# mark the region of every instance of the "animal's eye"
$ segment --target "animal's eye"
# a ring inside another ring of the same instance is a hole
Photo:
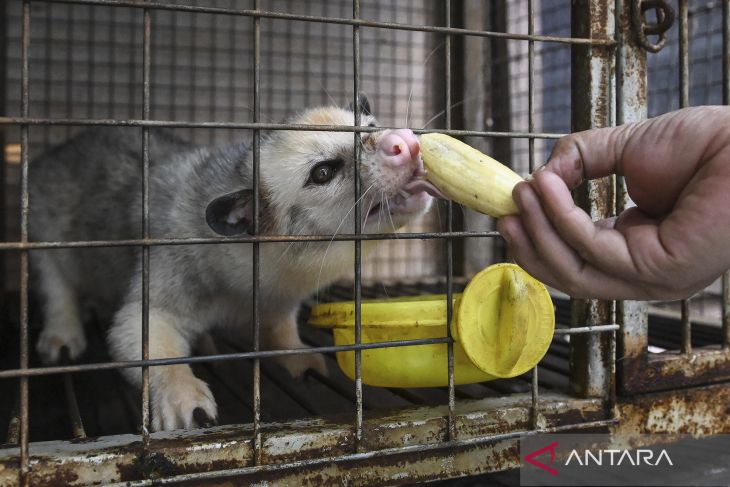
[[[370,127],[376,127],[376,126],[375,122],[371,122],[367,125]]]
[[[328,183],[332,180],[343,163],[343,160],[329,160],[327,161],[323,161],[315,165],[310,174],[309,182],[320,185]]]

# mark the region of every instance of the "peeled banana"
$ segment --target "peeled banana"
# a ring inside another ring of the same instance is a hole
[[[420,135],[420,143],[422,158],[427,172],[426,179],[448,198],[482,213],[498,218],[506,215],[518,213],[519,211],[512,197],[512,190],[523,178],[501,163],[466,144],[447,135],[435,133]]]

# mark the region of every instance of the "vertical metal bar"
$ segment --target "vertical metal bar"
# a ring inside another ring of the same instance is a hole
[[[722,18],[723,60],[722,64],[723,70],[723,75],[722,79],[723,87],[723,105],[730,105],[730,0],[724,0],[722,3]],[[722,280],[722,334],[723,340],[722,344],[723,348],[730,348],[730,271],[726,271],[723,275]]]
[[[175,46],[179,46],[178,31],[178,18],[179,12],[173,11],[175,12],[170,12],[170,30],[171,28],[170,36],[172,48],[170,54],[170,69],[171,73],[169,113],[171,120],[177,120],[177,104],[178,96],[177,91],[178,84],[177,79],[179,66],[178,59],[178,50]]]
[[[143,69],[142,73],[143,81],[143,111],[142,116],[145,121],[150,118],[150,78],[151,56],[150,48],[151,42],[151,14],[149,9],[143,8]],[[150,269],[150,247],[145,244],[142,248],[142,359],[146,361],[149,357],[149,291]],[[142,127],[142,164],[143,186],[142,190],[143,208],[142,222],[144,239],[149,237],[149,169],[150,165],[149,156],[149,127]],[[142,438],[143,458],[146,458],[149,446],[150,422],[150,399],[149,366],[142,366],[143,377],[142,398]]]
[[[73,383],[73,374],[63,374],[63,378],[64,391],[66,399],[67,410],[71,424],[72,432],[74,438],[85,438],[86,435],[78,404],[77,398]],[[71,362],[67,347],[62,347],[60,365],[69,365]]]
[[[261,375],[260,358],[255,358],[253,364],[253,376],[254,442],[255,464],[259,466],[262,462],[261,404]],[[252,248],[253,256],[253,291],[252,295],[253,301],[253,337],[254,351],[260,351],[260,312],[259,307],[260,291],[259,258],[260,246],[259,242],[254,242]],[[254,76],[253,91],[254,98],[253,123],[260,122],[260,70],[261,56],[260,38],[261,34],[260,17],[254,16],[253,21]],[[260,146],[261,138],[260,129],[253,129],[253,216],[254,222],[253,235],[259,235],[259,203],[260,191],[259,184],[260,176],[259,172],[260,164]],[[258,11],[260,7],[260,0],[254,0],[254,9]]]
[[[6,80],[9,67],[7,61],[7,27],[8,29],[7,3],[0,7],[0,95],[0,112],[0,116],[7,116],[7,101]],[[0,130],[0,241],[6,241],[7,237],[6,233],[8,214],[7,216],[6,203],[7,180],[6,177],[6,154],[5,150],[7,138],[6,135],[7,128],[3,126]],[[6,266],[7,254],[0,256],[0,312],[6,311],[6,281],[7,277],[6,272]],[[47,110],[45,116],[49,115]]]
[[[616,112],[617,124],[623,124],[647,119],[647,52],[636,42],[631,30],[631,1],[616,0],[617,25],[616,34],[617,45],[616,66],[616,97],[617,101]],[[623,386],[624,381],[623,377],[627,377],[640,367],[648,352],[648,307],[645,301],[618,301],[617,306],[617,322],[622,326],[619,332],[618,355],[623,358],[619,363],[619,387]],[[617,212],[621,212],[633,205],[628,195],[623,177],[617,180]]]
[[[76,25],[74,13],[75,6],[67,5],[63,7],[67,13],[65,37],[66,36],[66,56],[65,71],[66,69],[65,110],[64,115],[68,117],[72,117],[77,114],[73,101],[75,100],[74,92],[74,88],[76,84],[74,65],[75,43],[74,34],[76,31]],[[65,138],[70,135],[70,127],[63,127]]]
[[[682,327],[681,334],[681,352],[685,354],[691,354],[692,350],[691,339],[691,325],[689,303],[689,299],[681,300],[681,323]]]
[[[608,126],[612,121],[613,52],[610,48],[573,45],[571,55],[571,86],[572,130],[577,131],[591,128]],[[607,397],[610,393],[613,378],[611,374],[611,344],[609,334],[572,335],[570,345],[570,388],[576,395]],[[572,2],[572,37],[587,38],[612,38],[615,32],[614,13],[615,4],[599,0],[592,0],[583,2]],[[594,221],[612,216],[615,210],[613,183],[612,178],[604,178],[583,184],[575,192],[577,201],[590,215]],[[593,325],[609,323],[612,317],[612,301],[605,301],[576,299],[571,302],[571,326]]]
[[[529,39],[528,44],[528,132],[534,132],[534,60],[535,55],[534,48],[534,41]],[[539,414],[538,365],[534,366],[531,387],[531,429],[537,429],[539,424]],[[528,169],[529,173],[533,172],[535,168],[535,143],[534,138],[528,138]],[[528,0],[528,35],[534,35],[534,0]]]
[[[44,29],[46,33],[43,40],[44,48],[43,58],[44,60],[43,86],[43,108],[44,116],[51,116],[51,100],[52,68],[52,50],[51,48],[53,40],[51,35],[50,35],[55,18],[53,12],[54,4],[47,4],[47,10],[45,14],[45,22]],[[45,127],[42,131],[42,142],[44,148],[51,144],[50,138],[51,132],[51,127]],[[4,90],[0,90],[0,93],[4,93]]]
[[[679,73],[680,109],[689,106],[689,81],[688,30],[688,0],[679,0],[679,16],[678,20],[679,24]]]
[[[81,416],[75,391],[73,383],[73,378],[72,374],[64,374],[63,377],[64,389],[69,416],[71,423],[72,433],[74,438],[85,438],[86,436],[85,430]]]
[[[723,340],[722,344],[723,348],[730,348],[730,272],[724,272],[722,279],[722,340]]]
[[[446,238],[447,280],[447,330],[449,338],[452,338],[447,344],[448,368],[448,407],[447,430],[447,438],[450,442],[455,439],[455,393],[454,370],[454,345],[452,335],[453,307],[453,238]],[[445,128],[450,130],[452,122],[451,102],[452,86],[452,37],[449,33],[445,35]],[[447,232],[453,232],[453,201],[447,200]],[[445,27],[451,27],[451,0],[445,0]]]
[[[363,438],[363,407],[361,367],[362,354],[360,349],[355,349],[355,370],[356,378],[355,385],[356,405],[355,434],[356,450],[361,450]],[[353,78],[354,100],[354,126],[359,126],[361,122],[361,115],[359,99],[360,87],[360,33],[359,26],[353,25]],[[359,235],[362,230],[361,186],[360,177],[361,151],[361,136],[357,131],[354,135],[354,160],[355,164],[354,179],[355,207],[355,234]],[[357,239],[354,243],[355,249],[354,262],[355,272],[354,295],[355,307],[355,344],[361,345],[361,241]],[[353,19],[360,19],[360,0],[353,0]]]
[[[95,115],[94,111],[96,107],[95,98],[95,90],[96,86],[95,79],[96,70],[95,53],[96,38],[95,31],[96,21],[95,17],[96,8],[93,6],[89,6],[89,23],[88,21],[89,28],[87,41],[88,57],[89,60],[88,65],[88,99],[87,114],[88,118],[93,119]]]
[[[30,485],[29,456],[29,412],[28,377],[21,377],[19,394],[20,410],[20,484],[24,486]],[[19,365],[22,370],[28,368],[29,351],[28,342],[28,277],[28,250],[21,250],[20,257],[20,349]],[[29,54],[30,32],[30,0],[23,0],[22,7],[21,54],[21,117],[29,117]],[[26,123],[20,126],[21,132],[21,207],[20,236],[21,242],[28,242],[28,221],[29,203],[28,180],[29,148],[29,127]]]
[[[106,116],[114,118],[121,115],[121,111],[118,115],[116,110],[116,106],[115,102],[116,98],[116,85],[118,78],[116,74],[117,58],[116,49],[110,48],[109,50],[109,76],[107,85],[108,107],[108,112]],[[114,46],[116,41],[116,23],[112,17],[109,22],[108,31],[108,42],[110,46]]]
[[[513,112],[511,95],[514,89],[510,78],[508,41],[497,38],[487,38],[486,42],[489,49],[489,57],[492,68],[486,73],[489,79],[488,84],[488,102],[484,104],[487,111],[485,120],[491,120],[489,130],[508,132],[512,130],[511,117]],[[488,30],[499,32],[508,32],[508,2],[484,2],[487,13]],[[513,154],[512,139],[505,137],[498,137],[491,140],[491,149],[493,157],[500,161],[504,161],[510,164],[513,160]],[[498,262],[503,261],[508,258],[506,247],[502,239],[494,239],[492,243],[492,260]]]
[[[726,0],[723,0],[722,5],[722,38],[723,42],[722,53],[722,62],[723,104],[727,105],[730,104],[730,20],[730,1]]]
[[[688,4],[687,0],[679,0],[679,83],[679,93],[680,97],[679,101],[680,109],[689,106],[689,86],[688,25]],[[681,313],[682,333],[681,352],[687,354],[691,353],[691,326],[689,298],[681,301]]]
[[[534,55],[534,41],[529,39],[528,44],[528,133],[534,132]],[[534,172],[534,162],[535,156],[534,152],[535,138],[528,138],[528,161],[529,173]],[[534,4],[533,0],[528,0],[528,35],[534,35]]]

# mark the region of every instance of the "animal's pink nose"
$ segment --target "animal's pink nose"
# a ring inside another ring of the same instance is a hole
[[[392,167],[397,168],[395,167],[414,165],[418,164],[418,155],[420,148],[418,139],[410,129],[398,129],[388,133],[380,140],[378,152],[383,162]]]

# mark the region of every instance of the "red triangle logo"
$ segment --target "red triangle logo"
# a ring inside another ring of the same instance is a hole
[[[551,467],[542,463],[534,459],[536,457],[550,451],[550,458],[549,463],[551,466],[555,458],[555,449],[559,443],[556,441],[548,445],[532,452],[528,454],[524,457],[525,462],[542,469],[546,471],[555,476],[558,476],[558,471]]]

